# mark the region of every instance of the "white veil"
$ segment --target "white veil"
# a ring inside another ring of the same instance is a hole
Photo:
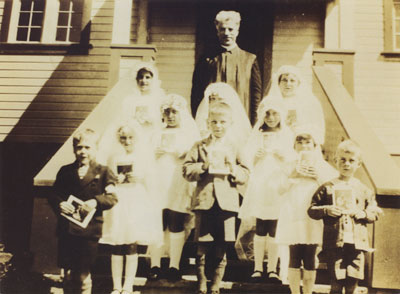
[[[185,137],[185,141],[190,145],[199,140],[200,140],[200,136],[198,128],[196,123],[191,114],[191,112],[188,107],[188,104],[185,98],[177,94],[169,94],[161,101],[160,108],[160,112],[163,113],[165,109],[171,108],[179,111],[180,118],[180,122],[179,129],[183,132]],[[183,144],[182,148],[185,152],[192,146],[183,146],[187,144]]]
[[[118,147],[119,143],[115,138],[119,126],[129,124],[133,121],[139,122],[140,134],[140,140],[147,141],[154,131],[161,128],[161,117],[159,107],[161,101],[165,95],[163,89],[160,88],[161,83],[158,77],[158,71],[152,63],[143,62],[139,62],[121,79],[129,81],[129,88],[124,87],[123,92],[117,94],[126,98],[124,98],[121,105],[119,115],[111,120],[112,121],[103,133],[99,142],[99,146],[96,160],[100,163],[106,164],[109,156]],[[153,80],[149,92],[143,95],[137,85],[136,77],[140,69],[145,69],[153,74]],[[136,108],[141,105],[147,105],[148,113],[148,117],[143,121],[139,121],[136,116]]]
[[[295,109],[297,114],[297,123],[293,126],[289,126],[293,129],[297,125],[312,125],[316,127],[316,137],[315,139],[318,144],[323,144],[325,136],[325,123],[324,114],[320,102],[313,94],[310,86],[305,81],[300,69],[294,66],[288,65],[284,65],[279,68],[277,72],[273,75],[270,90],[267,96],[264,97],[260,104],[259,110],[265,102],[271,99],[277,99],[282,100],[285,105],[287,110]],[[293,74],[298,78],[299,84],[296,89],[295,96],[287,98],[283,96],[279,87],[279,78],[284,74]]]
[[[251,130],[251,125],[249,119],[243,106],[236,92],[230,85],[220,82],[210,84],[205,90],[204,96],[198,108],[195,119],[201,135],[203,139],[210,134],[207,125],[208,114],[209,108],[209,100],[210,96],[215,95],[219,97],[224,102],[228,104],[232,109],[233,123],[231,128],[230,134],[236,142],[238,140],[246,140]]]

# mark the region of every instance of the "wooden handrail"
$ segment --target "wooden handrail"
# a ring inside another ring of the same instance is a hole
[[[368,124],[368,123],[354,102],[351,96],[343,85],[329,68],[322,66],[313,66],[314,73],[319,83],[335,113],[347,137],[357,142],[362,147],[363,161],[363,167],[375,189],[376,195],[400,195],[400,169],[386,150],[383,144]]]

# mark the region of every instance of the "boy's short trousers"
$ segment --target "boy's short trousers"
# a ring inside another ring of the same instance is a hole
[[[97,257],[98,247],[98,239],[92,238],[87,238],[68,234],[59,237],[58,242],[58,266],[62,268],[82,271],[89,270],[95,262]]]
[[[289,264],[289,268],[300,268],[302,264],[302,260],[303,262],[303,266],[305,270],[315,270],[316,268],[316,252],[318,245],[310,244],[297,244],[293,245],[289,245],[290,259]]]
[[[138,253],[137,244],[126,244],[122,245],[113,245],[112,248],[112,254],[115,255],[132,255]]]
[[[233,242],[236,240],[235,231],[235,219],[236,213],[229,211],[225,211],[221,209],[215,200],[213,207],[208,210],[199,210],[195,211],[195,233],[194,240],[197,242],[215,242],[219,243],[228,242]]]
[[[170,232],[176,233],[181,232],[184,230],[184,225],[186,216],[188,216],[188,214],[170,210],[171,209],[164,209],[163,212],[163,230],[165,230],[168,228]]]
[[[276,233],[277,224],[277,220],[264,220],[257,218],[256,221],[256,235],[261,236],[265,236],[269,235],[271,237],[275,237]]]
[[[364,269],[365,259],[364,252],[360,250],[355,249],[354,244],[344,244],[344,246],[340,248],[329,249],[329,252],[326,252],[327,256],[327,263],[328,269],[332,277],[334,277],[338,280],[346,279],[346,277],[350,277],[361,280],[364,279]]]

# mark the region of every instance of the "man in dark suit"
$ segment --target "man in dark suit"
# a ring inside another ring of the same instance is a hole
[[[239,31],[241,17],[239,13],[235,11],[221,11],[216,15],[215,22],[219,44],[218,48],[200,58],[196,66],[193,76],[192,85],[191,102],[192,114],[195,115],[198,107],[203,97],[205,88],[211,83],[216,82],[224,82],[229,84],[236,90],[249,117],[253,125],[256,120],[256,114],[258,105],[261,99],[262,91],[261,75],[256,55],[250,53],[239,48],[236,42]]]
[[[52,192],[49,196],[49,202],[58,217],[57,231],[58,243],[58,265],[66,270],[66,274],[64,286],[64,293],[78,293],[87,294],[91,293],[91,283],[90,270],[97,256],[98,240],[101,236],[103,219],[102,214],[103,210],[109,209],[116,204],[117,199],[113,191],[116,178],[108,168],[95,162],[94,158],[97,144],[97,137],[93,130],[87,129],[76,134],[73,139],[73,148],[76,158],[75,162],[61,167],[57,175]],[[62,216],[73,216],[77,208],[67,199],[72,195],[83,202],[78,209],[88,211],[96,209],[92,219],[85,228]]]

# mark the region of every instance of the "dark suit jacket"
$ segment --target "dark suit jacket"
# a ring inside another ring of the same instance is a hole
[[[208,54],[201,57],[196,65],[193,75],[192,83],[191,102],[192,114],[195,115],[198,107],[204,95],[204,90],[210,83],[217,82],[226,82],[235,89],[240,98],[245,109],[248,114],[249,118],[253,124],[256,120],[257,107],[261,100],[262,92],[262,88],[261,75],[257,59],[255,55],[236,47],[228,53],[221,47],[220,47]],[[223,59],[225,54],[229,54],[228,63],[225,69],[221,68],[224,64]],[[231,72],[225,74],[225,70]],[[234,78],[229,78],[229,76]]]
[[[311,218],[316,219],[323,219],[324,224],[323,243],[323,248],[328,250],[339,247],[343,247],[344,243],[343,236],[343,225],[344,217],[332,217],[327,214],[326,205],[333,205],[333,190],[336,180],[333,180],[322,185],[314,194],[312,200],[308,213]],[[350,183],[356,202],[357,208],[365,212],[365,218],[356,220],[352,218],[353,226],[353,233],[355,248],[359,250],[369,250],[367,223],[372,223],[377,219],[379,209],[373,192],[364,185],[358,179],[353,179]]]
[[[196,143],[188,153],[186,156],[183,166],[183,176],[189,181],[196,181],[197,183],[196,189],[193,196],[192,205],[192,210],[207,210],[212,207],[216,199],[222,210],[237,212],[239,208],[239,193],[237,188],[237,184],[245,184],[248,178],[249,172],[248,168],[242,163],[233,144],[227,143],[226,148],[233,158],[236,158],[236,163],[233,175],[216,175],[210,174],[202,168],[203,164],[207,159],[209,147],[211,143],[211,136]]]
[[[68,234],[85,237],[100,238],[102,231],[103,216],[102,215],[103,210],[109,209],[117,203],[117,198],[115,194],[105,194],[105,187],[116,183],[116,179],[113,173],[106,167],[95,162],[91,162],[87,173],[83,179],[80,179],[78,175],[78,162],[61,167],[58,173],[51,193],[48,200],[53,209],[58,217],[57,234],[60,236]],[[68,220],[60,215],[60,210],[59,206],[60,202],[67,200],[70,194],[84,201],[95,199],[97,202],[96,212],[86,228],[84,229]]]

